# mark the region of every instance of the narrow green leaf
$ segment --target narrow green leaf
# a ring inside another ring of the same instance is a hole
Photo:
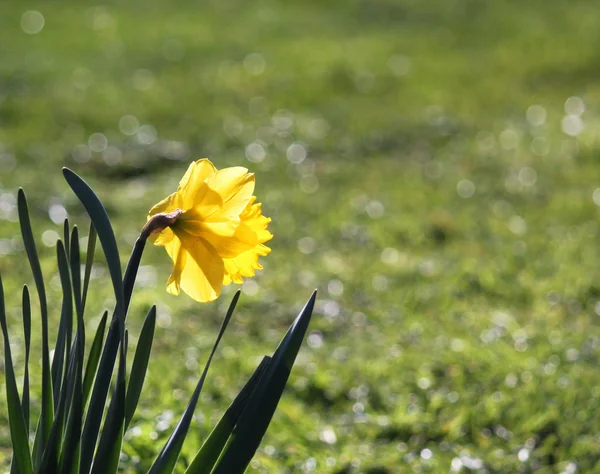
[[[83,398],[82,403],[84,407],[87,402],[90,391],[93,383],[100,358],[107,320],[108,312],[105,311],[100,321],[89,353],[86,367],[82,393],[83,393]]]
[[[59,463],[59,474],[75,474],[79,471],[78,466],[78,457],[80,442],[82,422],[83,405],[84,401],[82,395],[82,376],[80,368],[75,371],[75,383],[74,388],[67,426],[65,432],[65,439]],[[73,356],[80,351],[75,349]],[[79,342],[77,338],[76,344]],[[105,320],[107,314],[105,313]]]
[[[136,241],[128,262],[123,281],[125,304],[125,308],[127,309],[129,305],[142,256],[145,247],[146,239],[139,237]]]
[[[268,427],[286,384],[294,362],[303,340],[310,321],[316,297],[315,291],[284,337],[256,388],[252,394],[232,434],[230,441],[227,446],[213,473],[218,474],[240,473],[244,472],[255,453]]]
[[[72,230],[71,239],[71,250],[69,256],[69,260],[73,286],[73,292],[75,303],[76,312],[78,320],[78,324],[83,324],[83,318],[82,296],[81,287],[81,268],[80,253],[78,229],[75,225]]]
[[[101,409],[88,410],[91,414],[91,419],[86,418],[86,424],[90,427],[84,431],[85,437],[93,435],[93,426],[97,434],[100,425],[102,412],[109,388],[110,378],[107,374],[112,373],[118,349],[118,327],[113,315],[113,320],[109,328],[105,346],[102,352],[102,356],[100,360],[99,375],[96,380],[92,394],[93,401],[89,404]],[[123,283],[126,301],[126,310],[128,306],[145,244],[145,240],[139,239],[136,242],[128,263],[125,274]],[[93,361],[95,364],[92,371],[87,370],[84,382],[84,401],[87,401],[98,363],[97,358],[92,358],[91,354],[102,349],[101,340],[96,347],[96,339],[89,357],[88,361]],[[86,275],[88,266],[91,270],[91,263],[89,260],[90,248],[88,245],[88,262],[86,262]],[[89,235],[96,234],[92,224]]]
[[[28,432],[17,387],[13,364],[6,318],[3,285],[0,277],[0,325],[2,329],[4,342],[4,351],[6,395],[8,410],[9,424],[14,458],[19,474],[31,474],[33,469],[28,436]]]
[[[88,406],[82,436],[81,447],[80,474],[88,473],[92,465],[93,455],[101,424],[115,361],[120,344],[119,320],[113,316],[104,345],[98,344],[98,350],[102,349],[100,361],[95,363],[98,368],[94,381],[95,370],[87,370],[84,385],[84,401],[88,398],[90,384],[94,379],[90,402]],[[93,360],[90,353],[89,364]],[[88,369],[92,367],[88,365]]]
[[[49,354],[48,325],[48,316],[46,295],[42,272],[32,231],[26,197],[23,190],[19,188],[18,197],[18,213],[22,236],[25,248],[32,271],[39,298],[42,328],[42,392],[41,409],[33,452],[33,464],[35,468],[41,460],[42,454],[48,439],[53,421],[54,415],[52,381]]]
[[[124,429],[126,388],[125,371],[126,362],[123,349],[120,353],[117,381],[113,393],[94,459],[91,474],[113,474],[117,472],[121,450]]]
[[[82,313],[85,309],[85,306],[87,298],[87,294],[93,265],[94,254],[95,252],[96,238],[97,234],[92,221],[90,223],[90,227],[88,237],[85,268],[84,275],[84,279],[82,295]]]
[[[63,174],[67,182],[82,203],[88,214],[96,230],[106,258],[116,299],[116,312],[118,316],[124,320],[124,303],[122,277],[122,271],[120,263],[120,258],[116,239],[107,212],[98,197],[87,183],[75,173],[67,168],[63,168]]]
[[[185,472],[185,474],[210,474],[221,453],[226,445],[229,438],[236,424],[252,393],[258,384],[260,379],[264,373],[271,359],[270,357],[265,356],[251,377],[225,412],[215,427],[204,442],[201,448],[190,465]]]
[[[70,252],[70,228],[68,218],[65,218],[63,228],[64,241],[65,251],[68,256]]]
[[[72,291],[68,263],[66,253],[62,241],[58,240],[56,248],[59,273],[63,295],[61,315],[51,370],[53,383],[54,395],[54,410],[57,410],[61,385],[61,380],[63,376],[63,369],[65,357],[65,353],[70,349],[71,342],[73,313],[72,300]]]
[[[77,355],[80,350],[78,346],[80,342],[78,335],[76,335],[74,344],[71,350],[68,358],[69,362],[68,366],[65,370],[61,386],[62,386],[54,421],[49,439],[44,451],[40,465],[37,467],[35,472],[40,474],[57,472],[61,451],[65,421],[67,420],[68,408],[73,400],[76,380],[76,372],[80,372],[79,360]]]
[[[29,429],[30,407],[29,367],[30,348],[31,336],[31,308],[28,288],[26,285],[23,287],[22,300],[23,323],[25,347],[25,364],[23,385],[22,408],[27,432]],[[18,474],[14,452],[12,456],[10,474]]]
[[[81,272],[80,253],[78,229],[75,225],[72,230],[71,239],[71,250],[69,258],[73,288],[73,292],[77,317],[77,322],[76,329],[79,340],[77,357],[79,358],[78,363],[78,367],[83,367],[84,354],[85,350],[85,325],[83,317],[83,309],[81,287]]]
[[[130,423],[138,403],[145,378],[153,340],[156,320],[156,306],[152,306],[145,319],[138,341],[131,369],[126,398],[125,411],[125,423],[124,430],[126,431]]]
[[[81,442],[81,451],[80,468],[81,474],[87,474],[90,470],[102,420],[113,371],[115,359],[119,348],[119,341],[120,337],[119,326],[119,321],[114,317],[109,328],[107,337],[103,348],[94,383],[90,401],[86,413]]]
[[[203,372],[189,403],[180,420],[163,449],[154,462],[148,474],[171,474],[173,470],[189,428],[196,405],[212,359],[227,326],[230,320],[240,295],[239,289],[234,296],[221,327],[220,331],[204,368]]]
[[[113,229],[105,209],[97,196],[85,181],[72,171],[67,168],[63,168],[64,177],[85,208],[96,230],[106,258],[116,300],[115,314],[111,323],[91,398],[84,424],[81,447],[81,458],[80,469],[83,474],[87,474],[91,466],[105,403],[119,345],[124,340],[125,322],[125,307],[122,276],[119,253]]]
[[[25,368],[23,386],[23,392],[22,403],[25,422],[27,427],[29,426],[30,412],[30,406],[29,369],[29,364],[31,340],[31,308],[29,291],[26,285],[23,287],[22,300],[23,324],[24,331],[25,353]]]

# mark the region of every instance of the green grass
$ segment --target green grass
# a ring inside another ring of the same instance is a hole
[[[18,363],[23,360],[17,305],[22,284],[31,282],[12,204],[20,185],[27,191],[36,235],[62,229],[48,218],[51,204],[64,205],[72,221],[87,230],[87,220],[62,177],[61,166],[70,166],[90,183],[105,203],[116,229],[122,255],[125,259],[150,207],[175,189],[190,160],[208,156],[220,167],[242,164],[257,173],[257,194],[272,221],[272,254],[264,259],[265,270],[245,286],[239,307],[209,375],[184,456],[188,461],[265,352],[270,353],[313,287],[319,288],[319,303],[310,341],[301,352],[281,404],[250,472],[389,473],[448,472],[462,460],[464,472],[519,473],[599,472],[600,468],[600,328],[599,212],[592,195],[600,185],[599,11],[595,1],[412,1],[408,0],[149,2],[56,2],[0,3],[0,262]],[[186,405],[234,290],[230,287],[216,303],[199,305],[185,296],[171,297],[164,290],[170,261],[161,248],[148,247],[130,315],[131,347],[152,302],[158,303],[158,323],[148,379],[125,444],[124,472],[145,472]],[[107,272],[101,259],[87,307],[90,328],[111,304]],[[38,241],[53,307],[51,331],[56,329],[60,304],[54,250]],[[584,131],[576,138],[561,132],[565,100],[575,95],[585,102]],[[148,146],[118,130],[124,114],[155,128],[158,139]],[[0,464],[7,468],[10,450],[3,385],[0,381]],[[41,33],[26,35],[19,25],[25,10],[40,10],[46,19]],[[309,155],[301,164],[290,164],[285,153],[294,141],[304,145]],[[244,148],[258,138],[266,153],[262,162],[248,162]],[[111,148],[104,154],[86,149],[91,134],[103,133]],[[548,120],[533,126],[525,114],[534,103],[544,106]]]

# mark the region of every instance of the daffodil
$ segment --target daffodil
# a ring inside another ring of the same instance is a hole
[[[217,170],[208,159],[201,159],[191,164],[179,184],[178,190],[154,206],[149,212],[146,232],[156,246],[164,246],[173,263],[173,270],[167,284],[167,292],[177,295],[182,290],[194,299],[203,302],[212,301],[219,296],[222,286],[232,282],[243,283],[243,277],[254,276],[255,270],[263,268],[258,261],[260,256],[268,255],[270,248],[263,244],[273,238],[267,227],[271,219],[262,215],[261,205],[254,196],[255,176],[244,167],[234,167]]]

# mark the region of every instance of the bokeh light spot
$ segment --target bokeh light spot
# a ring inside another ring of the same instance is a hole
[[[250,53],[244,58],[243,62],[243,66],[245,70],[249,73],[253,75],[259,75],[263,73],[266,66],[266,62],[262,55],[258,53]]]
[[[543,106],[539,105],[532,105],[527,109],[526,116],[528,122],[533,126],[539,126],[543,125],[546,121],[547,117],[547,111]]]
[[[469,180],[465,179],[460,181],[457,185],[457,192],[460,197],[465,198],[470,198],[475,194],[476,188],[473,182]]]
[[[131,136],[136,134],[139,129],[139,121],[135,116],[131,115],[124,115],[119,121],[119,129],[123,134]]]
[[[33,35],[39,33],[44,27],[45,23],[45,19],[43,15],[38,11],[34,10],[30,10],[22,14],[21,20],[21,27],[24,32],[28,34]]]

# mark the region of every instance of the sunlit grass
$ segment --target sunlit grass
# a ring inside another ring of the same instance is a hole
[[[244,288],[239,308],[214,364],[186,453],[194,452],[262,355],[271,349],[295,313],[288,309],[314,287],[321,289],[313,330],[255,464],[257,472],[460,472],[460,467],[507,473],[550,466],[555,471],[595,472],[599,442],[598,303],[600,296],[598,205],[592,199],[600,181],[597,163],[600,94],[597,45],[598,10],[594,2],[354,2],[216,2],[212,4],[143,2],[101,7],[68,2],[0,8],[0,209],[1,269],[9,306],[18,302],[21,284],[30,282],[10,197],[22,185],[28,193],[36,234],[61,230],[47,214],[51,204],[64,205],[72,221],[87,229],[83,214],[63,182],[59,167],[68,165],[88,180],[104,201],[117,228],[121,254],[126,255],[156,198],[171,193],[190,160],[208,156],[220,167],[242,164],[257,173],[257,194],[264,197],[265,214],[272,217],[273,250],[257,280]],[[125,470],[142,473],[170,431],[158,430],[179,418],[232,294],[208,306],[165,294],[170,262],[158,248],[146,250],[146,280],[136,290],[129,322],[135,335],[151,303],[158,303],[156,342],[137,418],[127,436]],[[575,137],[562,132],[565,102],[571,95],[583,98],[583,131]],[[100,259],[89,311],[111,307]],[[42,11],[46,22],[40,34],[26,35],[19,26],[24,10]],[[123,134],[118,123],[129,114],[158,134]],[[89,137],[96,133],[105,136],[109,152],[89,152]],[[41,248],[48,280],[56,273],[52,248]],[[547,113],[542,124],[526,111],[536,103]],[[0,438],[6,464],[9,436],[0,423]],[[186,360],[186,371],[172,371],[172,359]],[[289,152],[295,142],[307,150],[307,157]],[[20,314],[8,313],[16,330]],[[51,297],[58,301],[58,287],[50,285]]]

